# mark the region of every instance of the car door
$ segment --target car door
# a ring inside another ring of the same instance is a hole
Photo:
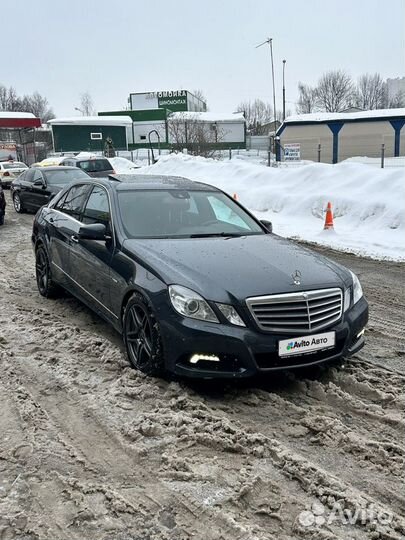
[[[56,280],[69,289],[75,289],[75,285],[72,278],[70,250],[72,245],[74,245],[80,228],[82,224],[79,220],[91,188],[91,184],[76,184],[69,189],[66,194],[59,199],[56,204],[51,205],[50,211],[46,213],[45,217],[48,240],[48,245],[49,257]]]
[[[106,189],[100,185],[94,185],[84,208],[81,220],[83,224],[91,224],[100,223],[106,226],[107,240],[101,240],[75,239],[71,247],[71,267],[72,277],[80,289],[81,294],[86,296],[86,301],[92,304],[95,310],[110,318],[115,316],[112,311],[110,289],[110,264],[115,249],[114,236],[112,231],[111,210],[109,197]]]
[[[37,169],[36,168],[31,185],[30,203],[33,208],[38,209],[49,202],[50,195],[50,191],[47,185],[46,180],[41,170]]]
[[[34,179],[35,169],[29,169],[19,177],[16,183],[17,190],[19,190],[20,200],[24,208],[32,209],[32,201],[31,197],[32,193],[32,186]]]

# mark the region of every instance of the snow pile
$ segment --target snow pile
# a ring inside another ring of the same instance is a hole
[[[134,172],[134,170],[140,168],[140,165],[133,162],[125,158],[121,157],[116,157],[112,158],[108,158],[113,167],[117,174],[130,174]]]
[[[282,236],[293,237],[376,258],[386,258],[396,260],[405,260],[405,180],[402,168],[379,169],[364,164],[344,163],[333,165],[316,163],[304,165],[298,168],[269,168],[239,160],[218,161],[180,154],[160,157],[155,165],[142,168],[142,173],[153,174],[157,173],[183,176],[217,186],[232,195],[236,193],[240,202],[260,218],[272,221],[274,231]],[[323,231],[326,206],[328,201],[332,203],[335,220],[335,232]]]

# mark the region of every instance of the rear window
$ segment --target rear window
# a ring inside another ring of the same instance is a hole
[[[93,172],[110,171],[113,169],[111,163],[106,159],[92,159],[90,160],[82,161],[78,161],[77,164],[80,168],[87,172]]]
[[[24,163],[20,162],[15,162],[11,163],[3,163],[3,168],[6,169],[14,169],[29,168]]]

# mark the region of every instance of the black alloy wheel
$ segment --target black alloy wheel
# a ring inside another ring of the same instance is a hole
[[[48,257],[44,248],[45,247],[40,246],[36,252],[36,266],[35,264],[37,286],[40,294],[43,296],[48,298],[57,296],[58,290],[58,286],[54,283],[52,279]]]
[[[15,192],[13,195],[13,202],[14,208],[17,213],[23,213],[25,210],[22,204],[20,196],[18,192]]]
[[[126,346],[128,357],[132,365],[137,369],[148,375],[160,375],[164,370],[164,361],[159,326],[152,312],[151,308],[145,300],[140,294],[136,293],[131,297],[126,306],[123,319],[124,333],[124,341]]]

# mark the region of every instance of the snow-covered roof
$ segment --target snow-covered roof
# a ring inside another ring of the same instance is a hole
[[[405,108],[396,108],[392,109],[384,109],[372,110],[356,112],[334,113],[320,112],[295,115],[290,116],[285,119],[285,123],[300,122],[321,122],[339,120],[370,119],[374,118],[395,117],[405,117]]]
[[[204,122],[236,122],[240,123],[246,121],[242,113],[225,113],[203,112],[184,111],[182,112],[175,112],[170,115],[170,118],[176,119],[193,120],[198,120]]]
[[[0,118],[19,118],[23,119],[30,118],[36,118],[34,114],[27,112],[23,112],[5,111],[1,111],[0,114]]]
[[[49,124],[54,125],[100,125],[121,126],[132,125],[133,121],[129,116],[124,116],[118,115],[116,116],[80,116],[57,118],[52,119],[48,121]]]

